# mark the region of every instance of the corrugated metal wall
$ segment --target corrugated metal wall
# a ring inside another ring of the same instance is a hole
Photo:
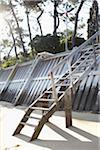
[[[66,53],[64,56],[60,56],[50,59],[52,58],[44,59],[40,58],[31,75],[29,81],[30,84],[26,84],[26,85],[21,94],[18,100],[18,104],[24,105],[28,105],[32,103],[43,91],[49,87],[51,81],[49,80],[48,75],[48,74],[50,70],[51,69],[66,57]],[[20,91],[24,85],[26,79],[27,79],[32,63],[27,63],[29,64],[19,65],[18,64],[15,75],[12,80],[11,80],[9,85],[7,89],[2,92],[2,95],[1,100],[13,103],[15,103],[17,97]],[[7,78],[11,70],[12,69],[6,69],[8,70],[3,70],[1,76],[0,85],[4,84],[3,83],[4,80],[5,82]],[[55,72],[55,78],[57,78],[62,74],[64,74],[67,68],[67,64]],[[6,79],[5,77],[6,75]],[[33,65],[34,67],[34,64]]]
[[[11,72],[13,68],[14,67],[10,67],[6,69],[1,69],[0,72],[0,93],[5,84],[7,79]]]
[[[51,82],[48,77],[48,74],[51,69],[61,61],[63,61],[61,60],[65,57],[58,57],[58,58],[46,60],[43,59],[39,60],[39,61],[34,70],[34,71],[31,76],[30,83],[28,86],[26,86],[24,90],[19,99],[19,104],[29,105],[30,104],[46,89],[49,87]],[[56,73],[56,78],[60,76],[60,75],[64,73],[67,67],[67,65],[65,66],[64,67],[59,69]]]
[[[50,86],[51,82],[48,77],[48,73],[49,73],[51,69],[64,59],[69,54],[65,54],[63,53],[61,54],[52,56],[45,58],[39,57],[38,59],[37,57],[38,61],[35,65],[35,61],[20,65],[19,64],[16,68],[16,71],[14,76],[10,82],[7,88],[3,90],[3,91],[1,94],[0,100],[6,101],[15,104],[16,100],[17,102],[17,104],[25,105],[29,105],[46,89]],[[85,78],[80,84],[73,100],[73,110],[76,111],[92,111],[95,104],[97,99],[96,100],[98,89],[98,83],[100,79],[100,77],[98,76],[89,76]],[[7,79],[11,72],[13,68],[14,67],[10,67],[10,68],[0,70],[0,91],[7,81]],[[58,78],[62,75],[66,73],[67,69],[67,62],[66,65],[61,66],[57,71],[56,70],[54,76],[56,79]],[[78,56],[77,53],[74,59],[77,59]],[[32,71],[30,75],[31,68],[34,67],[33,71]],[[28,82],[25,81],[28,79]]]
[[[100,77],[96,76],[89,76],[85,78],[80,84],[77,91],[76,92],[73,102],[73,110],[76,111],[92,111],[96,102],[97,98],[98,90],[98,83],[100,79],[99,79]]]
[[[25,77],[26,74],[29,68],[30,64],[26,65],[20,65],[17,67],[16,72],[7,89],[4,90],[4,92],[2,92],[2,95],[1,100],[2,100],[13,103],[14,101],[14,97],[17,92],[18,92],[23,85]],[[4,74],[7,74],[5,75],[6,77],[5,82],[11,69],[10,70],[6,69],[8,70],[3,70]],[[3,81],[4,79],[4,75],[2,75],[3,77]]]

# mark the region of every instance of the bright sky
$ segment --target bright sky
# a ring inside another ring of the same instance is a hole
[[[87,21],[89,17],[89,14],[90,8],[92,4],[92,1],[91,3],[85,2],[79,15],[79,18],[83,18],[82,24],[83,23],[85,23],[85,25],[84,29],[78,30],[79,33],[83,34],[83,37],[86,38],[87,38]],[[45,14],[45,16],[44,14],[42,18],[44,19],[40,22],[42,22],[43,30],[43,32],[47,34],[49,32],[51,32],[52,34],[53,28],[53,18],[52,18],[47,14]],[[66,29],[66,25],[63,21],[59,23],[61,24],[60,25],[58,30],[59,32],[67,30]],[[71,30],[75,29],[74,28],[74,23],[69,22],[69,21],[68,19],[69,24],[68,22],[68,28]],[[48,12],[49,9],[49,11],[52,10],[52,6],[51,8],[49,4],[45,11]],[[99,14],[100,12],[100,0],[97,0],[99,5]],[[48,24],[46,24],[47,21]],[[91,1],[93,0],[88,0]],[[69,15],[71,16],[70,13]],[[78,25],[80,24],[79,22]]]
[[[53,4],[48,3],[45,8],[45,12],[42,17],[40,21],[41,22],[44,35],[50,33],[54,32],[53,31],[53,17],[50,17],[50,14],[48,14],[48,10],[50,12],[51,10],[53,15],[53,7],[52,9]],[[85,23],[85,25],[86,25],[84,29],[78,30],[78,33],[82,34],[82,36],[86,38],[87,36],[87,20],[89,17],[89,11],[92,3],[85,2],[82,9],[80,13],[80,17],[78,18],[82,18],[83,16],[83,23]],[[31,24],[31,28],[33,37],[37,34],[41,34],[40,33],[37,22],[36,18],[36,14],[32,14],[34,15],[30,16],[30,20],[34,21],[34,24]],[[5,37],[7,37],[6,30],[9,30],[6,28],[4,28],[5,24],[4,17],[1,13],[0,16],[0,40]],[[61,20],[60,25],[58,31],[60,32],[64,32],[62,31],[66,30],[66,24],[62,21]],[[22,25],[24,25],[25,28],[27,28],[27,26],[26,17],[24,13],[24,10],[20,9],[20,15],[23,16],[24,16],[24,21]],[[73,30],[74,29],[74,25],[73,23],[69,23],[67,24],[69,29]],[[97,0],[99,5],[99,9],[100,7],[100,5],[99,0]]]

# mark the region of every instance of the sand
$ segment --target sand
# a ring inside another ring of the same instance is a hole
[[[0,150],[100,150],[100,116],[99,114],[85,113],[73,112],[73,126],[69,128],[65,128],[65,123],[64,112],[57,112],[50,118],[48,123],[44,126],[39,136],[35,141],[29,142],[30,137],[28,137],[32,135],[33,128],[26,127],[22,132],[22,135],[12,136],[13,133],[21,119],[26,110],[25,107],[19,106],[15,107],[10,104],[6,102],[0,102]]]

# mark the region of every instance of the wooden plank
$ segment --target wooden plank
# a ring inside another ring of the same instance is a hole
[[[65,107],[65,116],[66,128],[70,127],[71,125],[72,127],[72,103],[71,92],[71,88],[70,90],[66,92],[64,97]]]
[[[73,73],[72,76],[72,78],[80,78],[78,77],[82,76],[83,73]]]
[[[23,123],[27,122],[28,118],[24,117],[26,116],[29,116],[32,112],[33,110],[29,108],[28,109],[24,115],[20,122],[25,122]],[[24,125],[19,123],[19,124],[13,134],[13,136],[20,133],[24,126]]]
[[[55,59],[60,57],[64,57],[65,55],[65,57],[69,55],[70,51],[68,52],[63,52],[56,54],[54,54],[54,56],[49,57],[44,60],[46,60]]]
[[[49,102],[47,101],[53,102],[56,100],[54,99],[50,99],[46,98],[48,99],[42,98],[37,101]]]
[[[54,80],[53,75],[53,73],[51,71],[50,78],[51,76],[51,81],[53,93],[52,94],[52,98],[55,99],[56,104],[57,104],[58,98],[57,92],[56,89]]]
[[[30,109],[37,110],[49,111],[49,108],[39,107],[30,107]]]
[[[45,93],[52,94],[54,92],[52,91],[45,91]],[[59,91],[56,93],[61,94],[65,93],[65,91]]]
[[[69,84],[63,83],[59,83],[54,85],[57,86],[64,87],[62,86],[66,87],[70,85]]]
[[[39,135],[44,125],[47,121],[46,117],[42,117],[42,118],[38,125],[35,129],[34,133],[33,133],[31,138],[30,141],[33,141],[35,138],[36,140]]]
[[[29,118],[32,119],[41,120],[41,118],[34,116],[24,116],[29,119]]]
[[[19,123],[25,126],[35,127],[37,126],[29,123],[21,122]]]

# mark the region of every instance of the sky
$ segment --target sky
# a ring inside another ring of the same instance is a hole
[[[92,4],[92,1],[91,3],[85,2],[83,6],[81,12],[80,10],[79,19],[82,19],[83,17],[82,23],[85,23],[85,25],[84,29],[78,30],[79,33],[82,34],[82,35],[86,40],[87,36],[87,21],[89,17],[89,14],[90,8]],[[52,32],[53,28],[53,23],[51,22],[53,22],[51,17],[49,17],[46,13],[43,17],[42,24],[43,28],[43,32],[45,33]],[[67,30],[66,29],[66,23],[62,22],[61,22],[58,30],[59,32]],[[74,28],[74,23],[71,23],[68,18],[67,23],[68,21],[67,27],[68,25],[68,29],[73,30]],[[48,5],[47,10],[46,8],[46,12],[51,9],[53,8]],[[100,0],[97,0],[99,5],[99,14],[100,12]],[[45,20],[46,17],[46,22],[48,22],[48,25],[46,24],[44,20]],[[72,16],[70,14],[67,15]],[[79,21],[78,26],[80,23]]]
[[[53,15],[53,4],[47,3],[45,8],[45,6],[44,5],[45,11],[42,16],[40,20],[41,24],[42,24],[43,34],[45,35],[49,33],[52,33],[53,31],[53,16],[52,18],[48,12],[52,12]],[[85,2],[80,13],[79,18],[80,19],[82,19],[82,23],[85,23],[85,25],[84,29],[78,30],[78,33],[82,35],[86,40],[87,36],[87,21],[89,17],[89,11],[92,3]],[[30,16],[30,20],[33,22],[34,20],[34,24],[31,25],[32,34],[33,38],[36,34],[40,34],[40,33],[37,22],[36,18],[36,14],[32,14],[32,16]],[[5,24],[4,18],[4,14],[0,14],[0,40],[2,40],[2,38],[7,37],[7,36],[6,32],[7,28],[4,28]],[[27,26],[26,17],[24,13],[24,10],[23,9],[19,9],[19,12],[20,16],[23,16],[24,20],[22,24],[25,28],[26,30],[27,28]],[[66,30],[66,23],[62,21],[61,20],[60,25],[58,29],[58,32],[62,32]],[[75,29],[74,28],[74,23],[70,23],[68,18],[67,21],[67,28],[71,30]],[[99,9],[100,7],[100,5],[99,0],[97,0],[99,5]],[[68,14],[69,16],[72,14]],[[99,12],[100,14],[100,11]]]

